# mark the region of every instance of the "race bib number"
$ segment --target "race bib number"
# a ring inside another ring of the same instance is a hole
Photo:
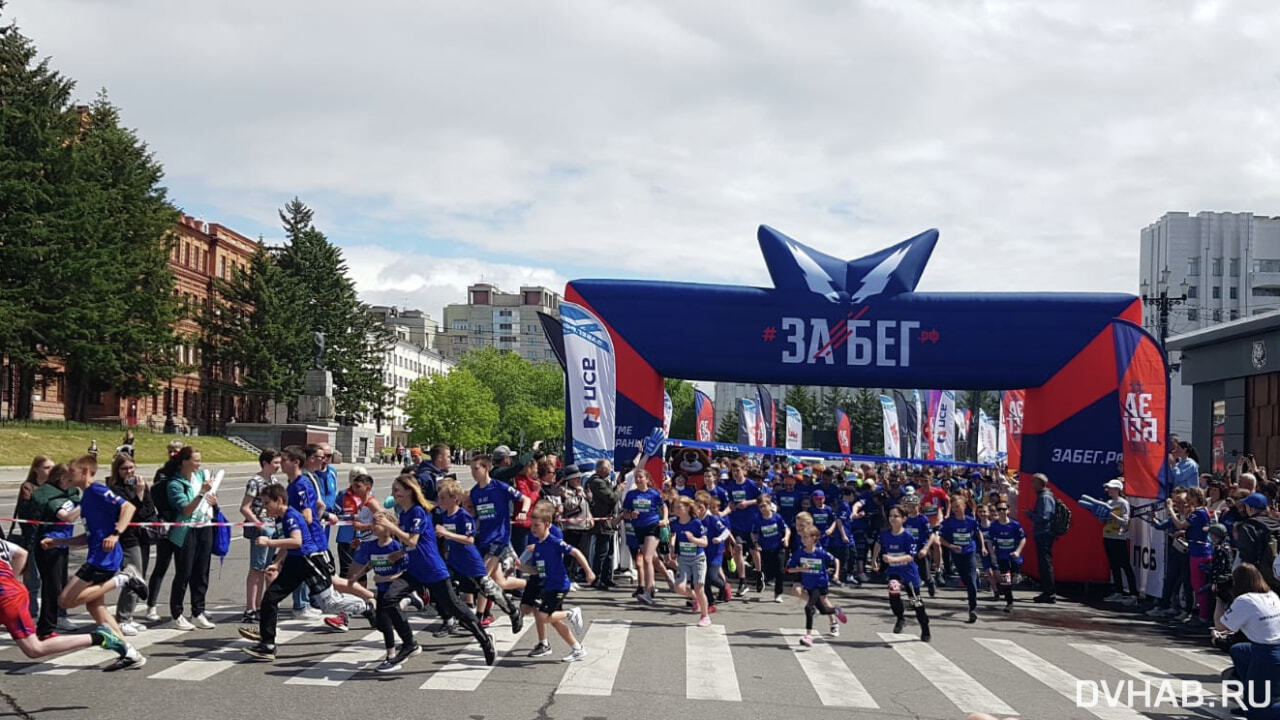
[[[641,497],[633,499],[633,507],[636,512],[646,512],[650,510],[652,505],[650,499]]]
[[[820,574],[824,573],[824,564],[822,558],[802,558],[800,563],[802,571],[806,574]]]
[[[764,537],[770,537],[778,535],[778,528],[776,524],[770,524],[762,527],[761,530],[761,535]]]
[[[732,494],[732,498],[734,502],[744,502],[746,499],[746,490],[735,490]]]
[[[956,532],[953,536],[953,544],[963,546],[968,544],[971,540],[971,534],[968,532]]]
[[[482,520],[490,520],[496,518],[496,506],[492,503],[482,503],[476,507],[478,517]]]
[[[679,544],[679,553],[683,556],[692,556],[697,554],[698,546],[691,542],[681,541]]]

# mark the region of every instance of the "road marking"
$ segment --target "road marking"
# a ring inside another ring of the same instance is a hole
[[[824,706],[869,708],[878,709],[878,705],[830,644],[819,642],[808,649],[800,645],[799,640],[805,633],[799,630],[783,628],[779,630],[785,642],[792,650],[804,673]]]
[[[976,642],[999,656],[1017,668],[1056,692],[1075,706],[1078,679],[1069,673],[1026,650],[1010,640],[975,638]],[[1124,707],[1110,707],[1103,701],[1093,707],[1083,708],[1102,720],[1142,720],[1145,716],[1131,709]]]
[[[96,646],[52,658],[41,663],[19,669],[16,674],[68,675],[83,669],[98,667],[104,660],[111,659],[115,654]],[[186,633],[176,629],[167,628],[146,631],[136,636],[126,638],[135,649],[141,650],[149,646]]]
[[[1233,663],[1229,656],[1219,652],[1198,648],[1165,648],[1169,651],[1220,673],[1228,667],[1233,667]]]
[[[225,646],[178,663],[150,676],[149,679],[172,680],[193,682],[205,680],[251,658],[242,649],[254,643],[238,637]],[[313,621],[298,619],[283,621],[277,625],[276,643],[277,647],[309,632],[305,629],[291,630],[286,627],[305,628],[313,626]]]
[[[373,631],[355,642],[324,658],[286,681],[286,685],[338,686],[367,667],[372,662],[380,661],[386,656],[386,652],[381,631]]]
[[[1070,643],[1071,647],[1113,668],[1142,681],[1148,682],[1158,687],[1161,683],[1174,680],[1173,676],[1158,669],[1121,651],[1109,646],[1099,644],[1077,643]]]
[[[485,664],[483,653],[478,642],[473,641],[460,651],[443,667],[434,674],[419,689],[450,690],[468,692],[475,691],[493,668]],[[509,625],[504,625],[496,630],[489,630],[494,640],[495,651],[498,658],[506,656],[514,647],[520,638],[534,623],[527,621],[519,634],[512,634]]]
[[[1018,713],[929,644],[919,641],[915,635],[879,633],[879,637],[891,646],[894,650],[963,712],[984,712],[1003,716],[1014,715]]]
[[[712,625],[702,629],[694,625],[686,627],[686,698],[693,699],[718,700],[736,702],[742,701],[725,625]]]
[[[570,665],[555,694],[602,696],[610,696],[618,673],[629,632],[630,621],[599,620],[592,622],[581,641],[588,652],[586,659]]]

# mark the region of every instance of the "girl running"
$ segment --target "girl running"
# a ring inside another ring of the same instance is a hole
[[[889,528],[881,531],[873,550],[875,564],[886,566],[890,607],[896,619],[893,631],[895,635],[901,633],[905,625],[905,609],[902,595],[904,590],[914,610],[921,629],[921,640],[928,643],[931,639],[928,614],[919,593],[921,582],[917,560],[929,554],[929,545],[919,545],[914,535],[905,529],[906,513],[902,508],[894,506],[888,512]]]
[[[718,515],[719,503],[709,491],[704,490],[697,493],[695,501],[696,512],[704,527],[708,541],[706,552],[708,569],[704,585],[704,593],[707,599],[707,608],[708,614],[715,612],[717,598],[727,603],[731,598],[731,592],[728,587],[722,566],[724,557],[725,542],[732,536],[722,518]],[[713,476],[708,472],[708,481]]]
[[[975,519],[967,515],[968,500],[962,493],[956,493],[951,496],[950,507],[950,516],[940,524],[938,535],[941,545],[949,551],[955,567],[960,575],[966,591],[969,612],[967,623],[977,623],[976,603],[977,591],[977,553],[986,554],[985,541]]]
[[[458,582],[459,589],[466,594],[481,595],[508,614],[513,634],[519,633],[523,625],[523,617],[518,606],[510,602],[494,581],[486,574],[483,561],[475,547],[475,522],[471,515],[459,505],[464,493],[457,479],[447,478],[439,484],[438,495],[444,515],[436,529],[437,535],[448,541],[447,565]],[[457,622],[453,617],[444,620],[443,636],[447,634]]]
[[[636,564],[637,574],[637,588],[641,591],[636,598],[644,604],[653,606],[654,572],[660,529],[668,525],[667,510],[660,493],[651,487],[649,473],[641,467],[634,472],[636,487],[625,494],[623,501],[623,517],[631,520],[639,543],[639,551]]]
[[[677,572],[676,593],[689,598],[700,617],[698,627],[707,627],[710,623],[704,588],[707,571],[706,549],[709,544],[705,527],[695,515],[695,500],[682,496],[675,503],[676,520],[671,526],[671,541]]]
[[[932,569],[932,547],[938,543],[938,539],[934,531],[934,527],[929,518],[919,512],[919,497],[913,494],[902,497],[902,506],[905,510],[904,527],[914,538],[919,546],[924,552],[915,559],[919,576],[924,578],[928,593],[931,598],[936,596],[937,587]]]
[[[803,546],[792,556],[788,565],[790,572],[801,573],[801,585],[797,588],[805,599],[806,633],[800,640],[801,645],[810,648],[813,644],[813,623],[816,613],[831,616],[830,637],[839,637],[839,623],[847,623],[847,617],[840,607],[832,607],[828,600],[828,572],[839,574],[839,561],[819,546],[819,530],[812,526],[805,529],[801,537]]]
[[[974,507],[978,527],[981,532],[984,542],[981,564],[981,570],[986,580],[988,589],[992,592],[995,600],[1000,599],[994,562],[994,549],[990,533],[991,519],[991,509],[988,504],[980,502]]]
[[[392,537],[386,525],[395,521],[394,513],[380,509],[373,516],[372,538],[360,542],[353,551],[352,566],[363,574],[365,568],[372,568],[377,592],[376,619],[378,629],[382,632],[387,656],[374,670],[380,673],[388,673],[401,669],[403,660],[414,651],[413,632],[398,603],[387,603],[387,595],[392,583],[402,576],[409,565],[401,544]],[[407,649],[404,658],[396,651],[395,641],[398,634],[401,640],[401,648]],[[377,524],[377,518],[385,518],[385,523]]]
[[[784,518],[775,510],[770,495],[761,495],[758,506],[760,511],[752,531],[753,539],[760,548],[762,564],[762,576],[766,582],[772,582],[774,586],[774,603],[782,603],[784,575],[783,568],[785,548],[790,545],[791,533]]]

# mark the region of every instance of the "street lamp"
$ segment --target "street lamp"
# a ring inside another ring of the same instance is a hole
[[[1168,333],[1169,309],[1187,302],[1189,285],[1185,279],[1179,284],[1180,295],[1176,297],[1170,297],[1168,285],[1170,272],[1168,268],[1164,268],[1160,272],[1157,288],[1158,294],[1151,294],[1150,282],[1144,280],[1141,284],[1141,298],[1145,306],[1154,306],[1158,312],[1158,332],[1161,348],[1164,348]]]

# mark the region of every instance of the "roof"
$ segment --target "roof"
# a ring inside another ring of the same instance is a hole
[[[1280,309],[1253,316],[1210,326],[1206,328],[1168,338],[1166,345],[1167,350],[1185,350],[1280,329]]]

